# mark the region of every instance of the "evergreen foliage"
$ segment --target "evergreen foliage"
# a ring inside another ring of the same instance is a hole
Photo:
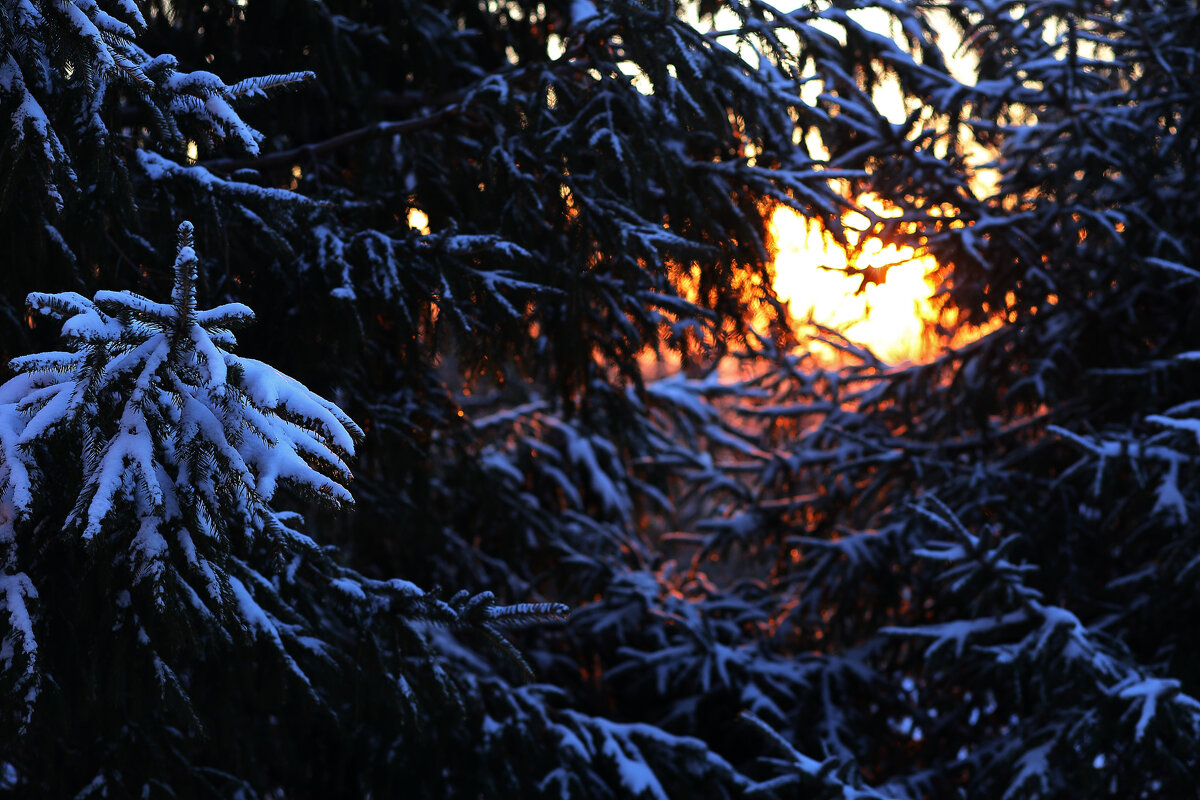
[[[814,797],[1196,797],[1200,769],[1200,640],[1183,621],[1197,613],[1198,299],[1196,71],[1200,14],[1186,3],[817,2],[786,11],[756,0],[645,4],[634,0],[238,3],[0,0],[0,106],[9,122],[0,159],[0,354],[9,364],[0,410],[0,788],[25,796]],[[766,218],[778,203],[795,208],[852,251],[863,244],[845,212],[857,208],[868,235],[930,253],[938,263],[941,349],[922,364],[890,364],[833,330],[804,330],[775,296]]]

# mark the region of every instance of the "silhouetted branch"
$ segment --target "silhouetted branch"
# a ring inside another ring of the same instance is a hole
[[[432,126],[461,112],[461,108],[454,106],[437,111],[425,116],[406,120],[383,121],[340,134],[320,142],[312,143],[254,158],[217,159],[200,162],[202,167],[215,172],[232,172],[242,169],[263,169],[290,164],[307,158],[347,147],[357,143],[379,137],[411,132]]]

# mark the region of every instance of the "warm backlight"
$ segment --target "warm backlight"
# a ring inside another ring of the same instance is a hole
[[[415,207],[408,208],[407,217],[407,222],[410,228],[414,229],[424,235],[430,234],[429,218],[425,211]]]
[[[910,247],[885,246],[877,239],[867,238],[851,263],[846,251],[811,222],[782,205],[773,212],[770,223],[776,247],[774,288],[781,300],[788,301],[793,319],[800,325],[810,320],[838,331],[853,342],[865,345],[881,358],[892,363],[919,360],[930,349],[926,334],[926,322],[937,317],[932,302],[933,287],[927,277],[936,266],[931,256],[917,256]],[[870,268],[887,269],[877,284],[848,269],[861,270]]]

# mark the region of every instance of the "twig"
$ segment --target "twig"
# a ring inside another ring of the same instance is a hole
[[[320,142],[307,144],[255,158],[221,159],[203,161],[199,164],[210,171],[223,172],[232,172],[242,169],[266,169],[293,163],[374,138],[404,133],[432,126],[446,118],[460,113],[461,109],[455,105],[421,117],[405,120],[377,122],[367,126],[340,134]]]

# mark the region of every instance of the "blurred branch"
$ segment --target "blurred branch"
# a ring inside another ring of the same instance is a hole
[[[307,144],[259,157],[215,159],[199,163],[209,171],[231,173],[241,169],[265,169],[292,164],[304,159],[343,148],[370,139],[409,132],[433,126],[452,116],[464,115],[478,87],[474,87],[431,97],[422,93],[385,91],[377,94],[376,101],[381,108],[404,109],[433,105],[445,106],[424,116],[404,120],[379,122],[337,135],[321,142]],[[529,79],[548,72],[582,73],[582,67],[576,60],[581,51],[580,42],[572,42],[562,58],[550,64],[514,67],[494,74],[512,85],[527,83]],[[475,124],[475,120],[465,116],[465,124]]]
[[[340,134],[320,142],[307,144],[259,157],[205,160],[199,165],[213,172],[234,172],[241,169],[264,169],[291,164],[315,156],[347,147],[371,139],[410,132],[433,126],[452,116],[460,114],[463,110],[457,106],[452,106],[421,117],[404,120],[379,122]]]

